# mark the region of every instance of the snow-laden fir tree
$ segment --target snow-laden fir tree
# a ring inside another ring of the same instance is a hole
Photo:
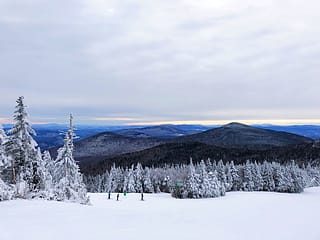
[[[135,187],[134,171],[134,165],[132,165],[130,169],[128,171],[128,179],[127,188],[127,192],[134,193],[136,192]]]
[[[243,190],[246,191],[253,191],[254,189],[253,174],[252,170],[252,166],[250,162],[249,163],[249,159],[244,166],[243,169]]]
[[[231,172],[230,163],[227,163],[225,167],[226,183],[226,191],[231,191],[233,184],[233,178]]]
[[[52,177],[54,173],[54,163],[48,151],[45,151],[42,155],[40,150],[38,147],[38,156],[40,160],[38,171],[38,174],[41,179],[41,187],[42,191],[40,191],[40,194],[42,194],[44,198],[50,199],[54,199],[54,192],[53,177]]]
[[[192,162],[192,159],[190,159],[189,169],[188,170],[188,174],[184,184],[184,191],[183,196],[186,198],[199,198],[199,182],[198,177],[196,173],[195,168]]]
[[[235,166],[233,161],[231,161],[229,165],[230,169],[230,173],[232,177],[232,185],[231,190],[234,191],[239,191],[241,189],[242,185],[242,180],[239,174],[239,169]]]
[[[123,174],[123,180],[124,178],[123,187],[123,192],[128,192],[127,188],[128,186],[128,168],[126,168]]]
[[[54,165],[54,160],[53,160],[49,151],[44,151],[42,155],[42,158],[45,165],[45,167],[51,176],[53,176],[54,172],[55,164]]]
[[[135,186],[135,187],[136,192],[140,192],[139,193],[143,191],[143,169],[141,164],[139,163],[138,163],[134,172]]]
[[[205,198],[212,197],[213,195],[211,187],[212,183],[209,178],[208,172],[207,171],[206,166],[203,160],[200,162],[199,169],[200,172],[199,177],[199,194],[201,198]]]
[[[261,174],[261,170],[260,165],[255,162],[256,163],[252,164],[252,178],[254,185],[254,191],[261,191],[263,190],[263,186],[264,182]]]
[[[17,197],[28,198],[33,197],[37,197],[37,194],[45,190],[42,183],[44,179],[39,174],[39,170],[41,163],[41,159],[38,152],[37,144],[33,138],[35,134],[28,119],[28,115],[23,97],[19,97],[17,101],[16,109],[14,113],[14,118],[15,124],[9,132],[9,136],[6,142],[6,150],[11,160],[10,168],[7,172],[9,182],[16,185],[16,193]]]
[[[221,183],[218,179],[218,174],[216,170],[212,171],[211,171],[207,174],[209,174],[209,180],[211,184],[210,186],[211,190],[211,197],[215,197],[224,196],[226,193],[226,189],[223,183],[222,185]]]
[[[66,134],[63,147],[58,150],[58,155],[55,162],[54,178],[53,178],[55,186],[55,196],[56,200],[61,201],[67,201],[78,202],[82,204],[89,204],[89,199],[87,195],[87,191],[85,186],[78,166],[73,157],[73,134],[72,115],[70,115],[70,126],[69,130]]]
[[[112,165],[114,166],[112,166],[109,174],[108,183],[107,192],[115,192],[117,188],[117,180],[116,182],[117,176],[117,170],[115,166],[115,164]]]
[[[275,190],[279,192],[283,192],[287,191],[288,187],[289,189],[292,184],[291,181],[291,176],[289,175],[287,175],[287,173],[283,167],[278,164],[274,166],[274,170],[273,172],[274,176]]]
[[[274,191],[275,189],[275,184],[274,182],[273,171],[271,166],[272,165],[265,161],[262,166],[261,169],[261,173],[263,180],[264,184],[263,185],[263,191]]]
[[[5,144],[7,140],[7,137],[1,125],[0,126],[0,201],[6,200],[10,200],[13,196],[14,192],[13,188],[4,182],[2,179],[5,175],[5,169],[9,167],[9,159],[6,153],[5,148]]]
[[[7,140],[7,136],[4,131],[1,124],[0,125],[0,175],[5,168],[9,167],[10,162],[6,152],[5,145]]]
[[[312,167],[310,163],[308,163],[306,169],[305,168],[306,172],[307,183],[306,187],[310,187],[319,186],[320,184],[320,169]]]
[[[303,177],[303,174],[301,169],[292,161],[290,165],[289,164],[289,169],[291,174],[292,182],[293,183],[291,188],[290,191],[290,192],[295,193],[299,193],[303,192],[306,185],[307,185],[306,181]]]
[[[147,193],[154,193],[154,190],[151,179],[150,170],[148,167],[146,167],[144,172],[143,187],[144,190],[143,191]]]
[[[224,187],[226,187],[227,183],[225,171],[225,167],[223,161],[221,160],[220,159],[216,167],[216,170],[218,174],[218,179]]]
[[[116,192],[122,192],[124,187],[124,171],[121,167],[117,167],[116,170],[115,180],[116,186]]]

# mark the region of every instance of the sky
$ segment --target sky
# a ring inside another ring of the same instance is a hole
[[[71,111],[77,123],[112,125],[128,125],[174,123],[189,123],[212,124],[239,121],[247,123],[298,124],[320,124],[320,13],[320,2],[316,0],[201,0],[139,0],[0,0],[0,123],[10,123],[17,97],[24,96],[33,123],[65,123]]]

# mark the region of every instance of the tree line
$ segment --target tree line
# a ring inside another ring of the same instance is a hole
[[[52,159],[48,151],[42,153],[33,137],[36,133],[31,127],[23,97],[18,97],[13,119],[15,123],[7,135],[0,125],[0,200],[8,200],[16,198],[30,199],[37,198],[41,198],[49,200],[66,201],[78,202],[84,204],[90,203],[87,193],[79,168],[73,157],[73,135],[72,115],[70,115],[70,126],[69,131],[65,134],[64,145],[58,151],[58,155],[56,159]]]
[[[94,176],[85,176],[84,180],[90,192],[138,192],[155,193],[164,192],[171,193],[173,197],[180,198],[204,198],[224,196],[226,192],[233,191],[263,191],[293,193],[300,193],[307,187],[320,186],[320,168],[309,165],[300,167],[293,161],[285,165],[275,162],[268,162],[258,163],[248,161],[244,164],[235,165],[232,161],[227,163],[212,161],[209,159],[193,165],[191,160],[190,164],[168,165],[161,167],[147,167],[143,168],[141,164],[133,165],[129,168],[117,167],[113,165],[110,170],[102,174]]]

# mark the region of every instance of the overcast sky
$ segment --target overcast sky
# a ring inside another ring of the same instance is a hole
[[[210,124],[236,120],[251,123],[320,123],[320,4],[318,0],[160,0],[0,0],[0,122],[5,122],[11,118],[16,97],[24,95],[33,122],[65,122],[69,112],[73,112],[77,123],[113,124],[178,123],[199,123]]]

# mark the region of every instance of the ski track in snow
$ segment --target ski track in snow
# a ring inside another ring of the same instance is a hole
[[[258,192],[228,192],[226,196],[213,199],[174,199],[168,194],[145,194],[145,201],[140,201],[140,194],[128,194],[125,198],[121,193],[119,202],[115,200],[117,194],[112,194],[112,199],[107,201],[107,194],[90,194],[92,206],[85,206],[80,204],[38,200],[17,200],[0,202],[0,240],[104,240],[113,239],[122,240],[150,239],[155,240],[174,239],[195,240],[199,239],[238,240],[320,240],[319,218],[320,214],[320,187],[307,189],[301,194],[293,194]]]

